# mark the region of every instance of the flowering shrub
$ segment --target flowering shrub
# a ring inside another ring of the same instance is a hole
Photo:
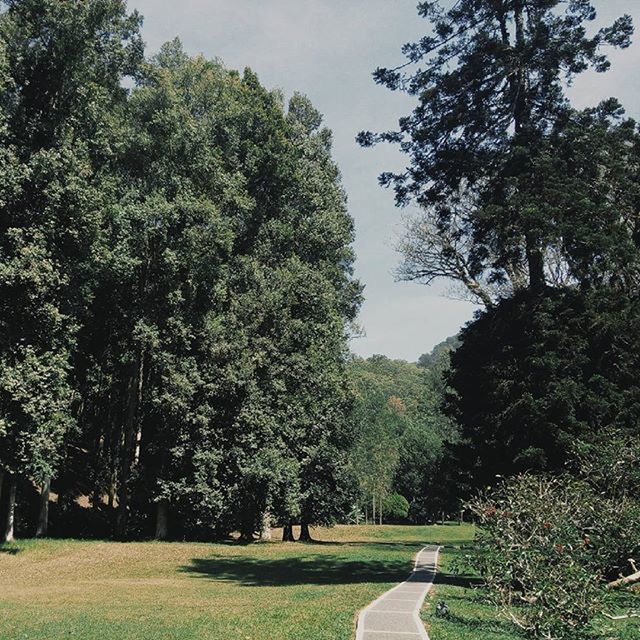
[[[620,509],[616,502],[596,491],[586,482],[570,477],[546,477],[522,475],[503,482],[500,486],[487,492],[469,505],[480,524],[478,567],[486,582],[492,597],[515,623],[532,637],[550,640],[586,637],[591,633],[591,621],[602,609],[604,601],[603,579],[611,574],[620,557],[636,548],[636,540],[629,537],[625,543],[618,537],[630,520],[629,509]]]

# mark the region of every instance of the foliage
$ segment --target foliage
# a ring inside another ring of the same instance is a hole
[[[482,529],[478,539],[480,570],[496,602],[512,620],[532,637],[550,638],[588,637],[593,631],[593,619],[604,608],[605,598],[602,580],[620,570],[620,557],[631,557],[640,550],[640,539],[635,531],[635,522],[640,512],[638,503],[622,502],[599,495],[587,482],[570,477],[545,477],[524,474],[503,482],[472,502],[470,506]]]
[[[218,62],[185,55],[179,40],[166,44],[152,60],[144,61],[137,14],[128,15],[122,0],[59,3],[51,0],[8,1],[0,19],[2,153],[0,157],[0,305],[0,469],[35,483],[53,476],[53,490],[60,496],[52,517],[59,533],[67,533],[76,499],[90,500],[95,532],[111,532],[120,537],[144,536],[212,538],[238,528],[250,539],[269,517],[278,522],[333,523],[351,508],[353,500],[346,453],[351,443],[350,414],[353,397],[346,381],[346,334],[359,306],[361,287],[353,277],[353,224],[331,150],[331,134],[307,97],[295,94],[286,107],[279,92],[266,90],[250,70],[241,75]]]
[[[638,414],[636,373],[639,369],[637,340],[639,315],[635,296],[603,288],[589,295],[573,289],[549,291],[542,298],[523,293],[487,312],[462,332],[462,345],[454,354],[450,385],[453,391],[448,402],[461,428],[461,444],[455,448],[458,462],[465,475],[460,481],[480,487],[491,484],[496,474],[509,475],[525,471],[563,470],[572,457],[576,442],[596,442],[611,424],[630,435],[637,434]]]
[[[392,90],[403,90],[419,101],[411,115],[401,118],[398,130],[379,134],[363,131],[358,138],[365,147],[380,141],[400,144],[411,162],[404,172],[382,174],[380,184],[394,186],[399,206],[414,201],[424,210],[424,217],[411,224],[402,248],[406,259],[399,275],[428,283],[441,276],[459,282],[471,297],[488,307],[502,297],[525,287],[539,290],[553,279],[557,251],[579,252],[593,247],[571,244],[572,229],[581,236],[583,224],[598,224],[588,210],[607,211],[612,200],[602,199],[603,191],[589,188],[601,181],[622,201],[626,195],[611,187],[610,171],[598,172],[600,163],[617,165],[619,159],[596,151],[585,158],[577,150],[594,144],[606,118],[619,115],[619,106],[612,100],[593,112],[574,114],[564,92],[564,85],[589,67],[603,73],[610,67],[605,46],[628,48],[633,28],[629,15],[589,35],[587,25],[596,18],[596,10],[589,0],[566,3],[556,0],[515,1],[463,0],[446,8],[438,1],[419,3],[419,14],[430,22],[431,34],[402,48],[408,62],[394,69],[379,68],[374,75],[376,81]],[[571,152],[565,156],[562,143],[570,140]],[[596,134],[584,136],[584,128],[595,127]],[[580,166],[585,172],[567,170],[572,163]],[[621,147],[622,162],[629,151]],[[582,129],[583,140],[573,134]]]
[[[384,499],[383,504],[383,512],[387,519],[393,521],[403,521],[409,516],[409,503],[404,496],[397,494],[391,494]]]
[[[572,480],[546,479],[529,476],[520,476],[504,484],[470,505],[482,528],[478,543],[483,552],[480,559],[482,574],[500,606],[507,609],[510,617],[534,638],[564,638],[589,634],[591,620],[602,608],[602,600],[599,582],[602,574],[595,557],[601,542],[598,536],[598,521],[602,516],[593,497],[579,484]]]
[[[455,441],[455,426],[442,414],[441,405],[444,395],[443,373],[447,367],[447,358],[438,351],[429,360],[423,356],[421,366],[377,355],[365,360],[355,359],[351,362],[350,371],[357,392],[355,412],[356,428],[356,443],[352,457],[352,465],[360,484],[364,506],[370,501],[374,494],[378,496],[397,492],[409,500],[411,518],[417,522],[426,522],[441,510],[443,495],[446,502],[446,490],[441,486],[444,443]]]

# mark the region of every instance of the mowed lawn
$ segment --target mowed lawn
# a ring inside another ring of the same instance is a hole
[[[312,534],[321,542],[313,544],[271,542],[251,544],[157,543],[127,543],[63,540],[20,541],[9,547],[0,548],[0,640],[60,640],[64,638],[78,640],[301,640],[347,640],[352,637],[357,611],[409,574],[412,560],[422,544],[441,543],[455,547],[470,539],[473,533],[470,526],[341,526],[331,529],[316,529]]]

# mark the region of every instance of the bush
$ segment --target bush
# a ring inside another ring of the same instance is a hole
[[[403,521],[408,517],[409,509],[409,504],[405,497],[399,494],[393,494],[386,497],[383,502],[383,513],[387,520],[396,521]]]
[[[618,503],[599,494],[585,482],[571,477],[544,477],[525,474],[506,481],[469,505],[480,524],[478,568],[484,577],[493,599],[515,623],[532,637],[550,640],[584,637],[590,635],[592,619],[602,610],[604,600],[603,579],[613,571],[620,557],[637,548],[635,539],[627,537],[626,542],[619,537],[622,528],[629,525],[629,508],[621,509]]]

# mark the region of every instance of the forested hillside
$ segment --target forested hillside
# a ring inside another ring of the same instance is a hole
[[[346,372],[346,331],[359,306],[360,286],[352,277],[352,229],[338,170],[331,157],[331,133],[322,126],[322,117],[302,94],[285,103],[281,94],[265,89],[250,69],[240,74],[215,61],[185,55],[179,40],[166,44],[154,58],[145,60],[138,14],[127,14],[124,1],[6,0],[0,20],[0,458],[1,522],[7,537],[48,533],[99,536],[212,538],[238,529],[246,539],[276,523],[332,523],[352,506],[347,454],[352,434],[348,422],[353,399]]]

